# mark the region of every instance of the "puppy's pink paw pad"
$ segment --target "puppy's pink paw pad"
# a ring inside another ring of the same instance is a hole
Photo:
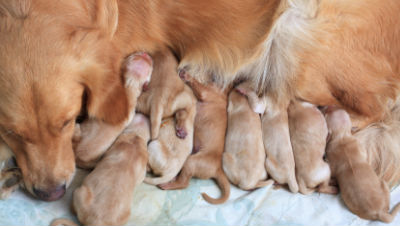
[[[181,139],[185,139],[187,135],[188,135],[186,130],[183,128],[176,128],[176,136]]]
[[[186,71],[182,69],[182,70],[179,71],[178,74],[180,78],[184,81],[189,81],[190,79],[190,77]]]

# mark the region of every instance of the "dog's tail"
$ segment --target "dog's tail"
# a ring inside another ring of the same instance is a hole
[[[379,213],[378,219],[386,223],[388,223],[392,222],[394,218],[398,213],[400,210],[400,203],[398,203],[393,209],[390,213],[383,212]]]
[[[229,198],[230,194],[230,183],[227,177],[221,168],[217,170],[217,174],[215,178],[218,184],[221,189],[221,197],[216,199],[212,198],[208,195],[206,193],[202,193],[202,197],[208,202],[212,204],[221,204],[225,202]]]
[[[396,101],[395,105],[385,117],[383,121],[372,124],[354,134],[357,139],[365,150],[365,154],[368,161],[380,178],[382,178],[391,187],[399,183],[400,175],[400,99]]]
[[[78,224],[77,224],[71,220],[64,218],[60,218],[53,220],[50,224],[50,226],[78,226]]]

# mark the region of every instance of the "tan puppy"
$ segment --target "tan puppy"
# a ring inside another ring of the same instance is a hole
[[[75,190],[73,196],[73,206],[81,223],[85,225],[121,225],[126,223],[130,215],[131,204],[134,188],[142,182],[145,176],[148,157],[147,152],[147,145],[150,135],[149,121],[144,115],[138,114],[133,119],[131,123],[117,139],[101,160],[96,167],[85,179],[82,186]]]
[[[175,114],[176,121],[171,117],[163,120],[162,122],[158,139],[151,141],[148,146],[149,159],[148,164],[152,171],[156,175],[160,175],[160,177],[145,177],[145,183],[156,185],[169,182],[178,174],[192,150],[193,144],[194,121],[196,113],[195,108],[191,108],[190,111],[180,110]],[[187,136],[183,139],[178,138],[175,134],[176,122],[183,118],[185,118],[183,126],[186,128]]]
[[[323,159],[325,152],[326,142],[328,131],[324,116],[322,114],[317,108],[317,107],[309,103],[298,101],[292,101],[288,109],[290,135],[293,151],[295,163],[296,175],[300,193],[305,194],[310,194],[316,190],[320,192],[331,193],[337,193],[337,189],[334,187],[329,185],[331,174],[329,166]]]
[[[138,100],[137,107],[137,111],[150,116],[151,128],[151,140],[158,138],[161,123],[162,119],[173,116],[177,110],[184,110],[191,113],[195,107],[196,100],[191,91],[178,76],[177,69],[178,63],[174,55],[168,49],[167,51],[155,53],[153,57],[154,61],[154,68],[151,80],[146,91],[142,93]],[[176,136],[182,139],[186,137],[188,133],[188,128],[185,127],[185,120],[194,121],[185,117],[190,115],[190,113],[182,113],[180,117],[176,117]]]
[[[265,113],[262,116],[262,131],[265,151],[267,156],[265,166],[268,174],[279,184],[288,184],[290,191],[294,193],[297,193],[299,189],[296,179],[295,172],[295,164],[292,147],[291,145],[288,124],[288,118],[287,111],[283,111],[279,104],[269,103],[272,101],[267,97],[265,97],[267,105]]]
[[[362,153],[361,147],[357,140],[352,136],[351,131],[352,125],[349,116],[346,111],[329,107],[326,111],[326,119],[330,136],[330,140],[327,146],[327,156],[333,175],[337,179],[340,189],[342,198],[344,202],[351,211],[362,218],[370,220],[380,220],[387,223],[391,222],[400,210],[400,204],[396,205],[391,213],[389,213],[390,203],[390,193],[387,184],[377,176],[373,169],[367,162],[365,157]]]
[[[237,91],[237,89],[234,89],[230,92],[227,113],[228,111],[228,123],[225,141],[225,151],[223,154],[223,168],[225,173],[231,182],[240,188],[245,190],[249,190],[273,184],[273,180],[267,180],[267,175],[265,167],[265,161],[266,157],[262,138],[261,123],[260,116],[252,110],[246,97]]]
[[[128,99],[130,110],[130,117],[121,123],[116,125],[109,124],[97,119],[89,119],[85,121],[79,126],[82,134],[81,139],[76,143],[75,150],[76,159],[78,166],[85,168],[93,168],[97,162],[106,151],[112,144],[125,127],[129,124],[133,117],[135,112],[136,103],[137,99],[142,91],[142,87],[145,86],[147,82],[149,82],[152,71],[153,62],[149,55],[145,53],[135,53],[128,57],[122,66],[125,83],[128,95]]]
[[[202,197],[208,202],[214,204],[219,204],[224,202],[229,198],[230,192],[230,184],[222,168],[222,154],[224,150],[224,145],[227,122],[227,115],[226,111],[227,105],[227,94],[217,87],[210,84],[207,86],[202,85],[196,80],[189,76],[185,71],[181,71],[179,75],[192,89],[199,102],[197,104],[197,113],[195,118],[194,131],[194,146],[193,155],[189,156],[176,180],[165,184],[159,185],[160,188],[168,190],[171,189],[179,189],[186,188],[189,184],[191,177],[196,177],[203,179],[215,178],[222,191],[221,197],[217,199],[213,199],[203,192]]]

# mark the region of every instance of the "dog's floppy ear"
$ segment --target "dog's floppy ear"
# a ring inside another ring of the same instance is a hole
[[[31,0],[0,0],[0,16],[4,17],[9,16],[13,17],[17,19],[22,19],[26,18],[29,12],[31,4]]]
[[[117,124],[121,122],[127,118],[129,114],[129,105],[126,92],[124,85],[123,79],[119,71],[112,72],[106,73],[101,73],[100,71],[92,70],[85,78],[83,82],[85,87],[86,97],[87,97],[86,104],[88,116],[102,120],[107,123],[113,124]],[[92,76],[94,72],[97,76]]]

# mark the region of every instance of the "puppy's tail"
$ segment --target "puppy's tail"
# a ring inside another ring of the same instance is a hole
[[[159,177],[145,177],[144,182],[151,185],[156,185],[163,184],[169,182],[174,179],[174,177],[178,174],[176,173],[169,173]]]
[[[378,217],[378,219],[386,223],[388,223],[392,222],[394,218],[400,210],[400,203],[398,203],[393,209],[391,212],[392,213],[381,212]]]
[[[221,168],[217,171],[217,174],[215,178],[218,184],[221,189],[221,197],[217,199],[212,198],[205,193],[202,193],[202,197],[208,202],[212,204],[221,204],[225,202],[229,198],[230,194],[230,185],[229,181],[227,177]]]
[[[400,99],[396,101],[395,105],[385,117],[383,121],[372,124],[354,134],[355,136],[362,146],[368,161],[380,178],[387,182],[390,187],[392,187],[398,183],[400,178]]]
[[[272,179],[267,179],[269,180],[265,180],[257,182],[257,183],[254,188],[255,189],[264,187],[274,184],[274,180]]]
[[[77,224],[71,220],[64,218],[60,218],[53,220],[50,224],[50,226],[78,226],[78,224]]]

